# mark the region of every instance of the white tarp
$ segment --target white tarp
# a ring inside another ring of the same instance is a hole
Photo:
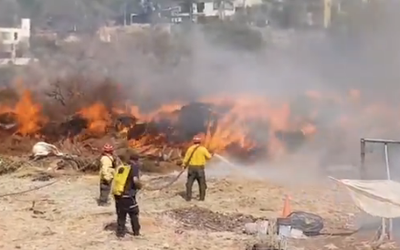
[[[32,151],[33,156],[44,156],[55,155],[60,156],[64,154],[60,152],[57,147],[51,144],[44,142],[38,142],[33,146]]]
[[[345,185],[357,207],[369,214],[375,216],[385,218],[395,218],[400,217],[400,183],[395,181],[387,180],[351,180],[343,179],[337,181]]]

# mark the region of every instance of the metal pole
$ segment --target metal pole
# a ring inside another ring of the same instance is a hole
[[[12,48],[11,55],[11,59],[13,66],[16,62],[16,43],[14,40],[12,44],[11,43]]]
[[[389,163],[388,147],[387,143],[384,144],[385,156],[385,162],[386,166],[387,178],[389,180],[391,180],[391,177]],[[392,237],[393,227],[393,223],[392,219],[389,219],[389,224],[388,235],[389,241]]]
[[[385,152],[385,162],[386,166],[387,178],[389,180],[391,180],[391,177],[389,165],[389,159],[388,150],[388,146],[385,142],[384,146]]]
[[[365,161],[365,144],[366,144],[364,139],[361,139],[360,142],[360,156],[361,160],[360,165],[360,175],[361,179],[365,179],[366,178]]]
[[[127,25],[127,19],[126,21],[127,15],[127,5],[125,1],[124,6],[123,14],[124,18],[124,27],[128,26]]]
[[[362,138],[361,140],[365,142],[372,143],[385,143],[390,144],[388,143],[396,144],[400,144],[400,140],[392,140],[378,139]]]

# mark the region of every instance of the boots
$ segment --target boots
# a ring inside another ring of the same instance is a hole
[[[123,238],[124,237],[126,233],[126,229],[124,227],[120,227],[118,224],[116,232],[116,236],[119,238]]]

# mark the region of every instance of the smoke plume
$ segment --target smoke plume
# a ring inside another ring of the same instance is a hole
[[[287,142],[288,153],[283,160],[305,158],[312,158],[315,165],[325,167],[329,165],[358,165],[359,139],[363,137],[376,137],[395,138],[399,130],[396,116],[399,105],[397,94],[400,88],[397,84],[400,74],[397,69],[400,59],[398,50],[399,38],[395,27],[398,16],[397,3],[387,1],[383,3],[370,3],[368,7],[350,6],[346,30],[332,29],[328,31],[302,31],[250,28],[241,23],[172,26],[172,35],[155,28],[151,31],[137,31],[141,28],[128,27],[125,31],[116,31],[111,43],[103,43],[92,33],[81,34],[78,42],[57,44],[34,41],[32,53],[41,60],[39,64],[23,70],[17,70],[17,74],[25,86],[32,88],[42,96],[54,87],[56,79],[82,75],[87,88],[101,88],[95,85],[105,79],[118,83],[122,89],[109,98],[99,95],[88,103],[107,99],[110,104],[118,100],[138,106],[142,112],[149,112],[169,103],[184,104],[216,98],[244,102],[255,101],[243,111],[249,113],[258,105],[260,110],[269,108],[269,127],[276,127],[275,136]],[[284,119],[280,118],[284,112],[288,112],[290,117],[285,123],[300,120],[316,126],[312,138],[302,143],[293,135],[279,135],[279,129],[290,126],[282,125]],[[101,12],[104,18],[119,14],[117,9],[103,7],[86,8],[85,17],[94,22]],[[252,133],[260,140],[270,140],[271,135],[266,132],[269,128],[252,123]],[[8,9],[32,14],[33,6],[28,7],[18,1],[13,5],[7,3]],[[54,2],[49,13],[60,16],[59,10],[62,6]],[[258,99],[264,100],[256,105]],[[37,1],[36,6],[44,3]],[[268,101],[268,107],[262,107]]]

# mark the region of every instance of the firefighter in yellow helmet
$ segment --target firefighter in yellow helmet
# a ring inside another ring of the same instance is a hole
[[[192,187],[195,180],[199,184],[200,201],[205,201],[206,189],[207,189],[205,171],[205,165],[207,161],[211,159],[213,155],[203,146],[201,144],[201,138],[196,135],[193,139],[193,144],[187,150],[184,157],[183,163],[183,167],[188,169],[188,173],[186,185],[186,200],[190,201],[192,197]]]
[[[102,154],[100,160],[100,195],[98,201],[98,205],[100,206],[104,206],[108,205],[109,197],[111,189],[112,180],[113,180],[115,166],[116,164],[116,160],[113,154],[114,150],[113,146],[109,144],[105,144],[102,150]]]

